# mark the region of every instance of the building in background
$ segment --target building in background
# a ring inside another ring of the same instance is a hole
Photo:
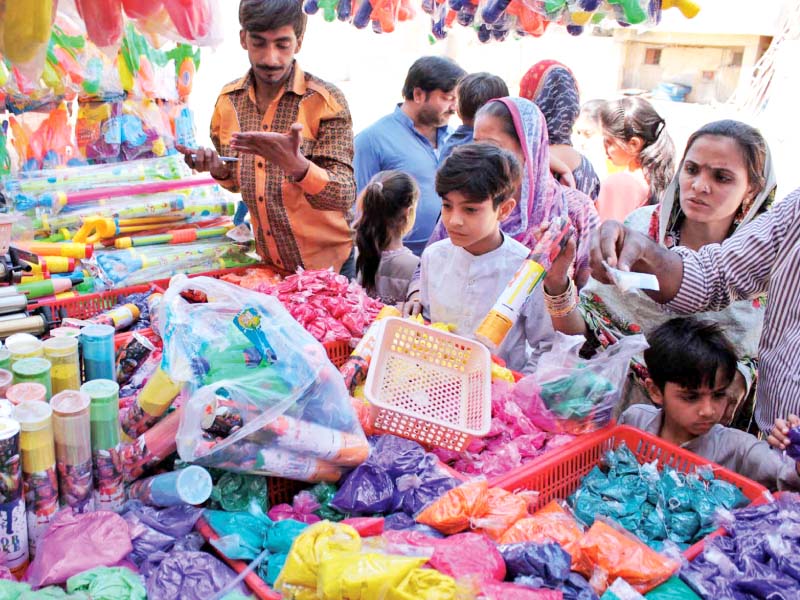
[[[660,98],[708,104],[728,102],[745,78],[749,80],[753,67],[766,51],[779,29],[781,2],[765,2],[756,4],[742,0],[717,1],[702,2],[702,10],[696,18],[688,21],[673,11],[667,11],[662,22],[657,29],[646,31],[617,28],[613,30],[613,37],[622,48],[622,71],[620,88],[651,91]]]

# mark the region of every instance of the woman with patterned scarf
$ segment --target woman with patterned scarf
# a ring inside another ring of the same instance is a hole
[[[644,233],[668,248],[680,245],[695,249],[707,244],[722,242],[769,207],[774,198],[776,179],[767,144],[758,130],[739,121],[725,120],[707,124],[690,136],[683,159],[660,204],[637,209],[626,219],[626,225]],[[641,291],[623,293],[617,287],[603,284],[591,278],[578,297],[567,275],[574,245],[569,244],[546,277],[544,284],[545,298],[555,329],[570,334],[586,334],[590,348],[607,347],[626,335],[647,333],[672,316]],[[765,308],[765,299],[734,302],[726,310],[699,314],[698,318],[717,322],[734,346],[740,361],[738,374],[729,390],[729,407],[722,424],[731,423],[737,415],[735,424],[747,426],[752,408],[745,400],[753,397],[757,351]],[[633,385],[629,386],[623,405],[648,400],[643,383],[648,376],[641,356],[632,363]]]
[[[589,159],[572,147],[572,138],[573,128],[580,114],[580,100],[577,82],[568,67],[554,60],[545,60],[537,63],[527,71],[520,83],[520,96],[534,102],[543,114],[547,125],[550,152],[571,170],[578,190],[589,196],[592,200],[596,200],[600,190],[600,180]]]

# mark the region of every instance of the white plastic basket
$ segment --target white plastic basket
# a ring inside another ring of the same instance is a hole
[[[489,351],[478,342],[398,318],[386,318],[377,339],[365,386],[365,396],[371,404],[373,427],[377,430],[418,441],[422,443],[456,451],[463,451],[473,438],[485,436],[489,431],[491,423],[491,361]]]

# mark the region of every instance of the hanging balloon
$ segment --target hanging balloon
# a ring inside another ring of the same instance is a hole
[[[212,8],[209,0],[164,0],[164,5],[179,34],[188,41],[193,42],[201,41],[210,34],[212,22]]]
[[[164,0],[122,0],[122,5],[125,13],[129,18],[134,19],[148,18],[156,13],[162,6]]]
[[[76,5],[79,13],[85,24],[88,38],[97,46],[103,48],[112,47],[119,43],[122,37],[124,23],[121,0],[76,0]]]

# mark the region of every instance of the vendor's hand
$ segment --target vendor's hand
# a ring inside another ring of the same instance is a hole
[[[795,427],[800,426],[800,418],[794,415],[789,415],[788,420],[776,419],[771,433],[768,437],[767,440],[770,445],[781,450],[785,450],[790,443],[788,435],[790,429]]]
[[[260,156],[269,162],[276,165],[289,175],[298,180],[302,179],[306,174],[310,165],[310,161],[302,155],[301,150],[303,125],[295,123],[287,134],[253,131],[232,133],[231,149],[236,151]]]
[[[414,317],[421,313],[422,309],[420,296],[420,292],[414,292],[408,296],[408,297],[403,305],[402,313],[404,317]]]
[[[215,179],[224,180],[230,178],[231,173],[229,164],[223,163],[220,159],[218,153],[213,149],[209,149],[201,147],[194,149],[189,148],[182,145],[176,145],[176,150],[183,154],[186,164],[191,168],[199,172],[209,172]]]
[[[645,257],[648,245],[653,243],[647,236],[626,227],[620,223],[614,220],[603,222],[593,240],[590,255],[590,266],[593,277],[604,284],[614,284],[604,264],[605,261],[609,266],[625,271],[630,271],[633,264]]]
[[[576,254],[576,242],[574,236],[570,236],[566,244],[556,257],[546,275],[544,281],[545,292],[552,296],[556,296],[565,292],[569,285],[569,271],[574,262]]]
[[[564,186],[572,188],[576,188],[576,182],[573,174],[567,164],[551,153],[549,160],[549,168],[556,179]]]

